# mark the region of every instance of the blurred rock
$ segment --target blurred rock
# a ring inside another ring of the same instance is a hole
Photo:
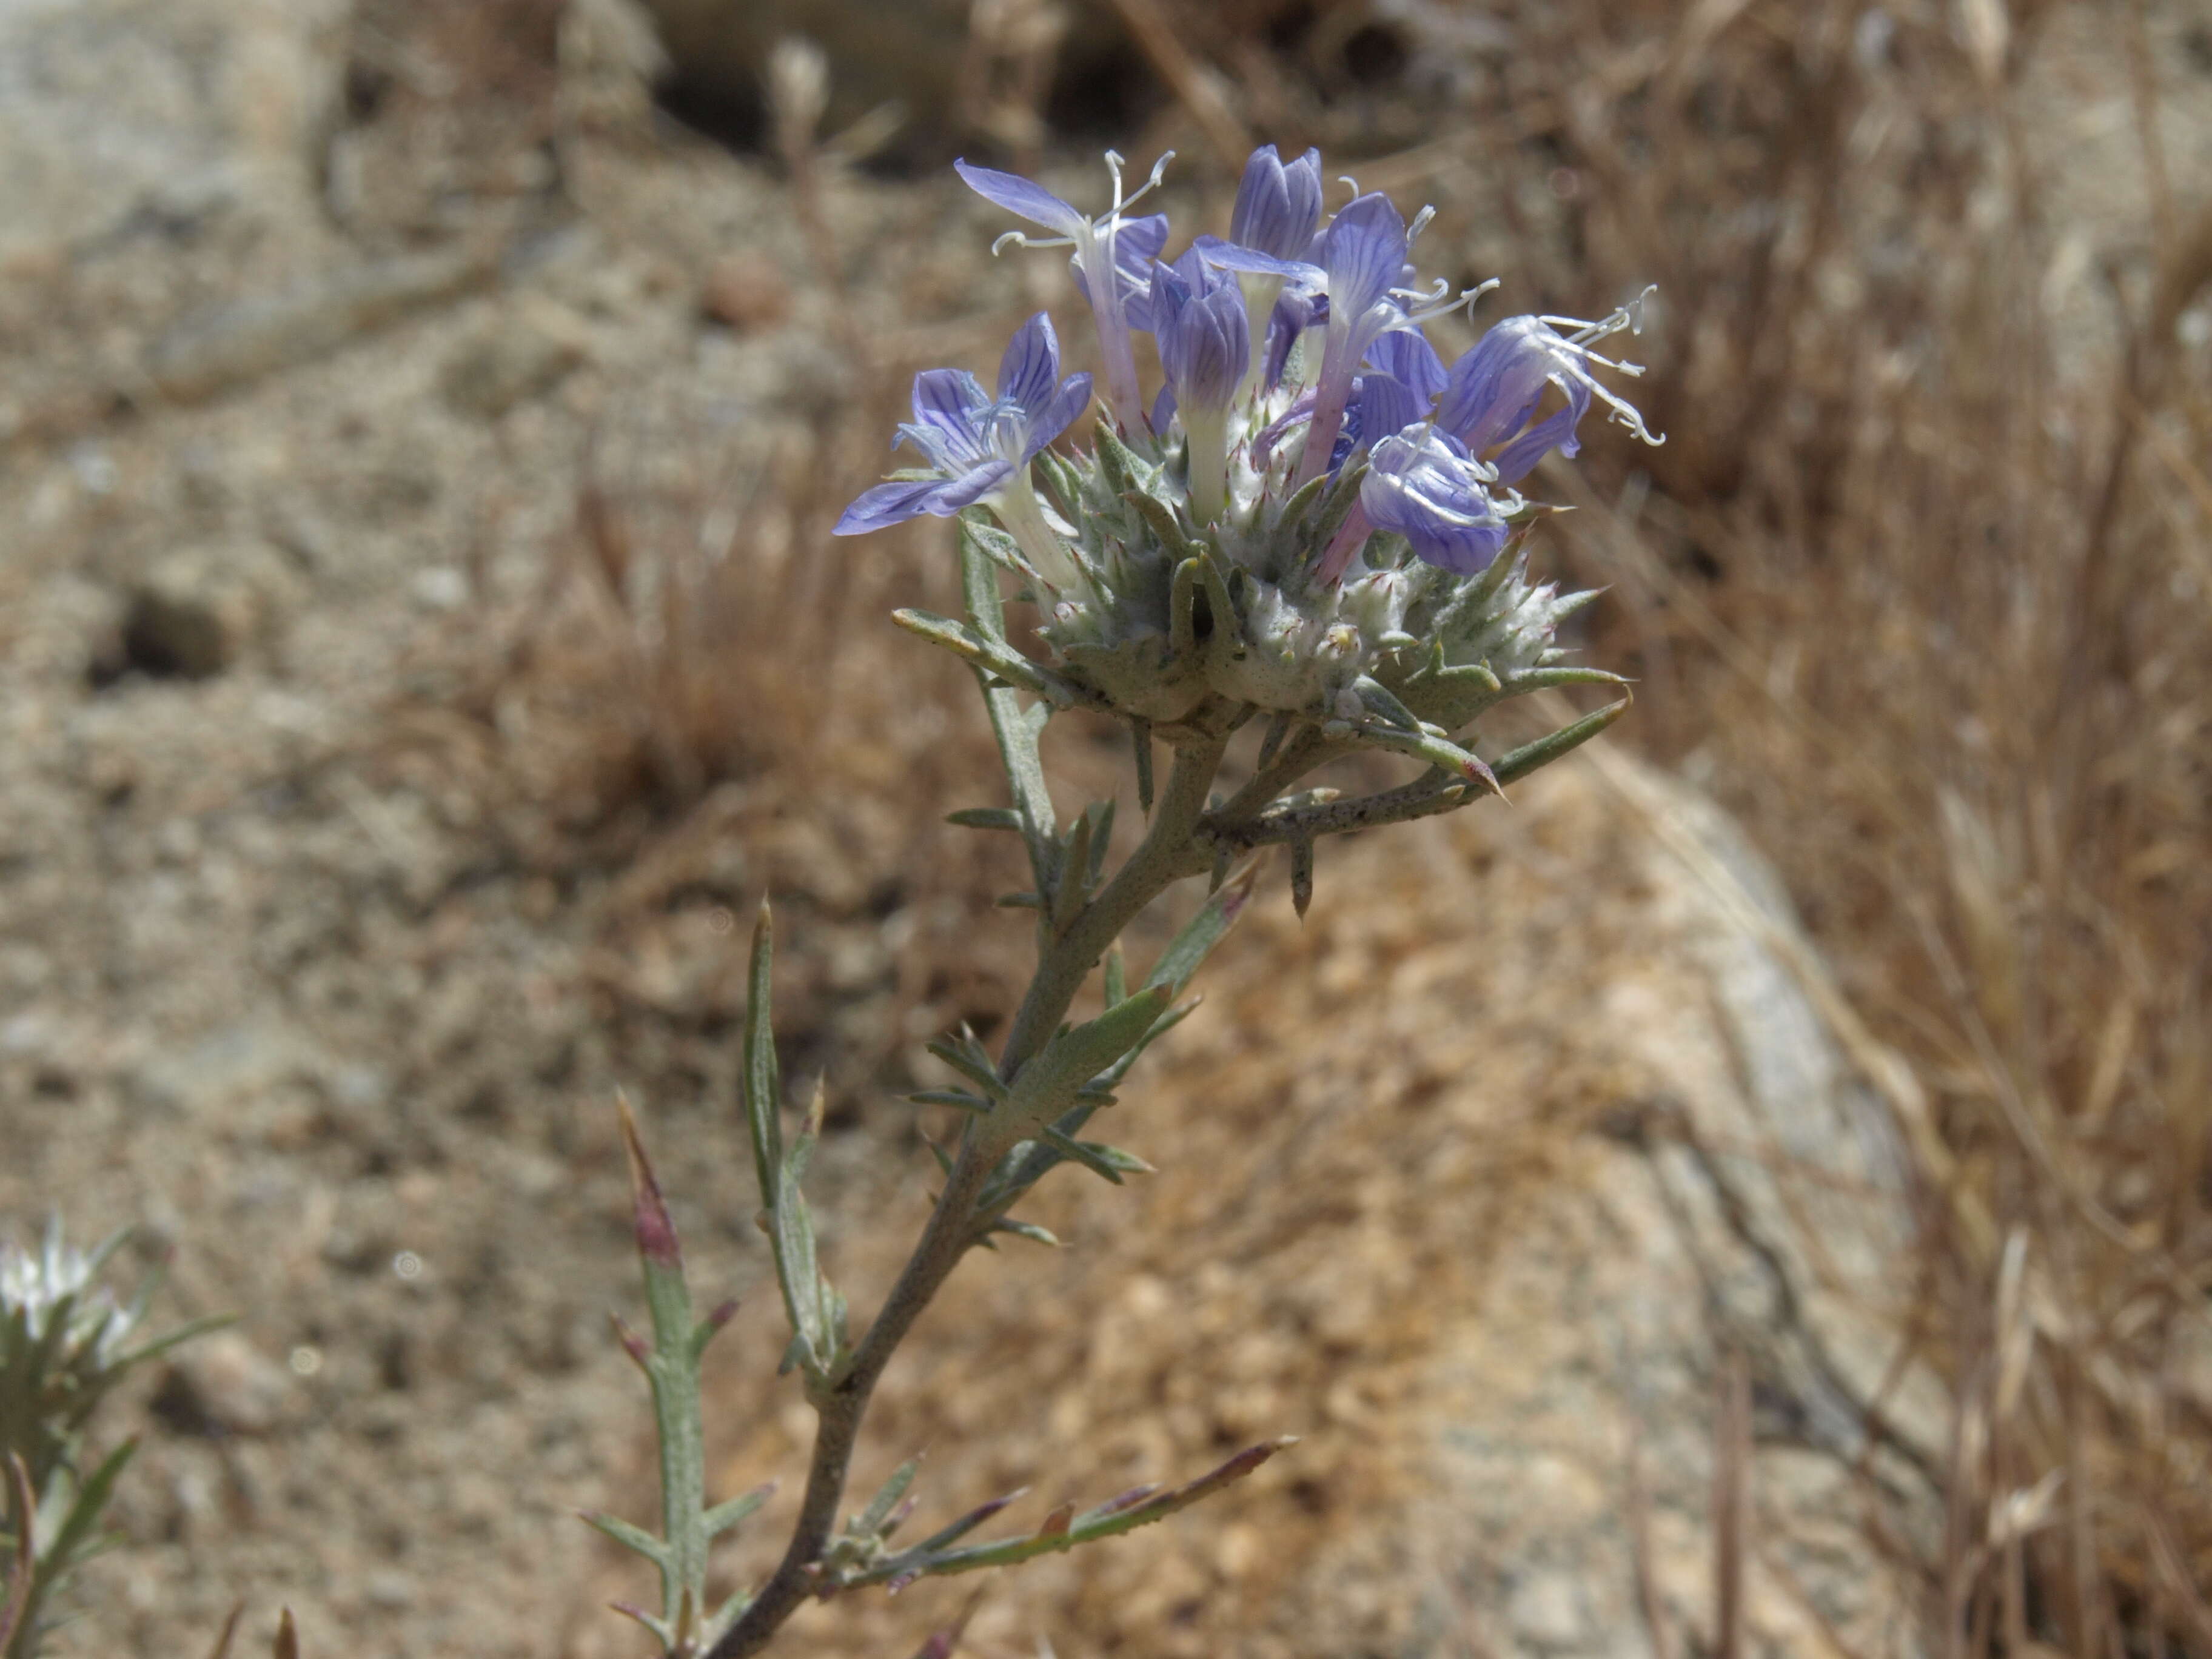
[[[718,258],[708,274],[701,295],[702,310],[707,316],[742,333],[773,326],[786,319],[790,307],[790,288],[779,264],[771,257],[756,252],[739,252]]]
[[[143,1104],[196,1117],[211,1115],[234,1104],[265,1094],[295,1078],[319,1073],[325,1062],[312,1043],[289,1024],[270,1016],[248,1019],[210,1034],[179,1051],[164,1054],[140,1067],[132,1079],[132,1091]]]
[[[231,1434],[255,1436],[270,1433],[292,1420],[298,1405],[294,1382],[285,1367],[259,1352],[241,1333],[225,1329],[198,1339],[178,1349],[152,1408],[178,1432],[212,1437]]]
[[[580,320],[556,302],[535,295],[507,307],[458,347],[443,365],[440,377],[441,391],[448,406],[459,413],[493,421],[520,404],[546,394],[586,359],[586,345]]]
[[[124,665],[153,676],[198,679],[214,676],[234,665],[250,647],[266,637],[296,586],[279,553],[258,542],[212,544],[181,549],[161,557],[145,574],[131,593],[122,632]]]
[[[350,8],[346,0],[15,0],[0,8],[0,177],[8,179],[7,211],[0,216],[0,268],[27,252],[138,228],[175,232],[235,209],[256,211],[312,196],[312,160],[337,104],[341,72],[338,33]]]

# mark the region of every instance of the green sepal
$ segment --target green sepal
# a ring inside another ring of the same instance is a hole
[[[1121,437],[1110,421],[1102,416],[1094,424],[1094,455],[1112,493],[1125,499],[1133,492],[1141,491],[1144,461]]]
[[[1284,504],[1277,523],[1276,533],[1288,541],[1295,542],[1307,517],[1324,491],[1330,487],[1331,478],[1324,472],[1316,476],[1297,489]]]
[[[1200,550],[1186,532],[1173,508],[1145,489],[1134,489],[1126,491],[1121,497],[1136,509],[1172,558],[1179,562],[1196,556]]]
[[[971,526],[978,550],[1000,567],[1023,581],[1034,582],[1042,580],[1022,550],[1017,539],[1001,527],[977,521]]]
[[[1349,516],[1358,500],[1367,468],[1364,460],[1356,458],[1343,467],[1320,506],[1307,542],[1316,556],[1326,550]]]

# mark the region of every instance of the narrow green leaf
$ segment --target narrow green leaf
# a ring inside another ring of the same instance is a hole
[[[908,1550],[884,1558],[839,1580],[842,1587],[958,1573],[1017,1564],[1048,1553],[1060,1552],[1153,1523],[1247,1477],[1279,1451],[1297,1443],[1295,1437],[1285,1436],[1245,1449],[1205,1476],[1166,1492],[1141,1489],[1081,1514],[1054,1514],[1036,1533],[997,1543],[946,1549],[942,1534]],[[970,1529],[1011,1499],[985,1508],[957,1525]]]
[[[1126,980],[1126,958],[1121,942],[1117,939],[1107,951],[1102,970],[1103,1000],[1105,1006],[1114,1006],[1125,1000],[1127,994]]]
[[[1362,675],[1354,683],[1353,689],[1370,714],[1396,726],[1417,732],[1421,732],[1423,722],[1397,696],[1370,676]]]
[[[1510,783],[1556,760],[1601,732],[1626,712],[1633,698],[1626,696],[1546,736],[1511,750],[1492,768],[1498,784]]]
[[[665,1569],[671,1565],[668,1549],[662,1540],[630,1522],[611,1515],[595,1511],[578,1511],[578,1517],[605,1535]]]
[[[1135,762],[1136,781],[1140,811],[1149,819],[1154,795],[1153,756],[1151,722],[1139,718],[1132,718],[1131,724]]]
[[[776,1491],[776,1483],[771,1481],[748,1491],[707,1510],[703,1517],[704,1528],[708,1537],[717,1536],[738,1524],[759,1510]]]
[[[947,814],[945,822],[961,827],[1020,832],[1022,827],[1021,818],[1012,809],[1003,807],[964,808]]]
[[[752,941],[748,978],[748,1001],[741,1041],[740,1093],[752,1140],[755,1165],[763,1206],[773,1214],[776,1204],[778,1176],[783,1162],[780,1111],[781,1085],[772,1023],[773,930],[771,909],[764,896]]]
[[[1211,953],[1226,936],[1249,902],[1259,874],[1259,862],[1255,859],[1218,889],[1179,931],[1157,961],[1144,983],[1146,989],[1165,987],[1170,997],[1180,994]]]
[[[957,1039],[936,1038],[926,1044],[927,1051],[969,1079],[993,1102],[1005,1100],[1008,1088],[997,1074],[994,1063],[964,1027]]]
[[[1002,1217],[993,1223],[991,1231],[1013,1235],[1049,1248],[1060,1248],[1060,1241],[1049,1231],[1038,1224]]]
[[[1314,842],[1310,839],[1301,839],[1290,843],[1291,863],[1291,887],[1296,914],[1302,921],[1306,915],[1313,896],[1315,854]]]
[[[1203,1003],[1204,998],[1194,996],[1165,1012],[1129,1052],[1095,1079],[1091,1087],[1078,1092],[1077,1101],[1113,1104],[1117,1097],[1100,1091],[1117,1085],[1144,1053],[1163,1036],[1189,1017]]]
[[[1097,823],[1087,810],[1072,826],[1058,861],[1060,879],[1054,891],[1050,913],[1053,935],[1056,938],[1071,927],[1088,901],[1092,866],[1091,846]]]
[[[1124,1173],[1156,1173],[1155,1166],[1133,1153],[1101,1143],[1077,1139],[1047,1124],[1041,1130],[1042,1139],[1065,1158],[1079,1163],[1116,1185],[1121,1184]]]
[[[780,1177],[777,1202],[772,1214],[772,1236],[775,1264],[791,1326],[801,1346],[801,1364],[812,1372],[825,1367],[830,1360],[814,1230],[810,1211],[788,1157]]]
[[[1172,999],[1172,990],[1164,985],[1144,989],[1093,1020],[1059,1034],[1024,1068],[1013,1082],[1013,1103],[1021,1118],[1041,1122],[1056,1115],[1079,1089],[1140,1041]]]
[[[1094,701],[1087,693],[1036,664],[1000,641],[986,637],[973,628],[917,610],[903,609],[893,612],[893,621],[902,629],[956,653],[980,672],[1066,708]]]
[[[40,1573],[50,1582],[65,1571],[88,1551],[118,1478],[136,1453],[139,1442],[133,1437],[105,1458],[78,1490],[62,1523],[43,1553]]]
[[[914,1104],[927,1106],[945,1106],[979,1115],[988,1114],[991,1109],[991,1102],[963,1090],[926,1090],[906,1095],[903,1098]]]
[[[1372,723],[1359,729],[1362,738],[1369,743],[1415,757],[1498,793],[1500,781],[1494,775],[1492,769],[1470,751],[1446,739],[1422,731],[1407,732]]]
[[[848,1523],[848,1534],[860,1537],[872,1537],[880,1533],[892,1510],[911,1486],[922,1460],[918,1454],[898,1466],[861,1515]]]
[[[1018,693],[1006,685],[993,686],[988,675],[978,669],[978,677],[1012,796],[1012,805],[1029,851],[1037,893],[1051,892],[1056,873],[1056,822],[1037,749],[1037,735],[1050,707],[1040,704],[1035,719],[1023,710]],[[962,556],[963,592],[971,625],[981,637],[1005,644],[1004,613],[995,570],[986,556],[973,546],[963,520]]]

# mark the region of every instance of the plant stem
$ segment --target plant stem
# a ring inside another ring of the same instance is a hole
[[[817,1393],[817,1429],[806,1488],[791,1542],[776,1571],[706,1659],[743,1659],[761,1650],[816,1586],[809,1570],[824,1553],[835,1528],[860,1426],[874,1389],[895,1351],[977,1237],[975,1202],[999,1158],[1020,1135],[1019,1125],[994,1134],[988,1121],[969,1125],[957,1158],[915,1249],[844,1371]],[[1179,747],[1149,834],[1112,878],[1046,950],[1009,1035],[999,1070],[1009,1080],[1057,1030],[1085,979],[1121,933],[1152,900],[1176,880],[1205,871],[1212,860],[1193,840],[1228,739],[1226,734],[1197,738]]]

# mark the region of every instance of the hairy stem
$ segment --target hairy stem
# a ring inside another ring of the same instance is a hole
[[[707,1659],[740,1659],[760,1651],[815,1588],[810,1571],[830,1543],[861,1424],[873,1391],[896,1349],[977,1237],[976,1200],[1008,1141],[979,1121],[964,1132],[958,1157],[914,1252],[844,1370],[816,1395],[817,1428],[808,1480],[793,1538],[777,1569]],[[1112,878],[1044,952],[1000,1058],[1000,1074],[1010,1080],[1060,1025],[1085,979],[1131,920],[1174,881],[1205,870],[1211,860],[1193,841],[1228,738],[1225,735],[1198,738],[1179,748],[1149,835]]]

